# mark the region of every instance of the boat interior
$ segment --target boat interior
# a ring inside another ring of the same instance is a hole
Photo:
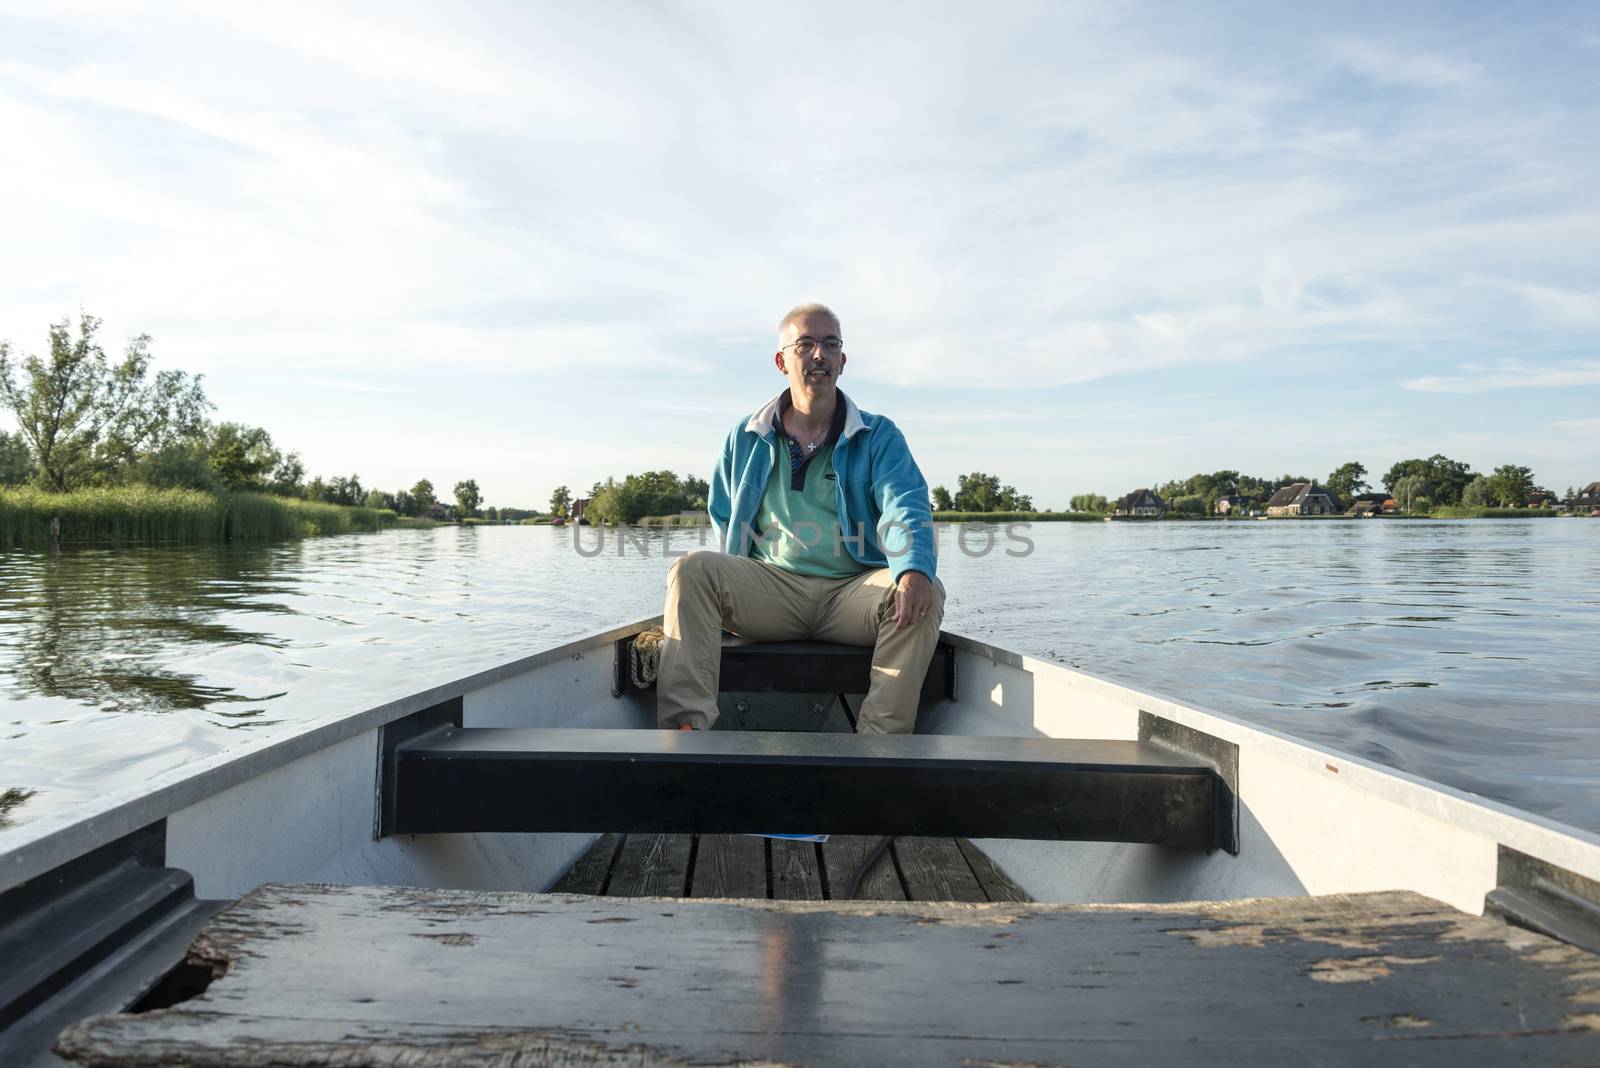
[[[1303,1059],[1333,1063],[1460,1063],[1461,1055],[1579,1062],[1600,1052],[1600,838],[1243,722],[946,632],[929,667],[915,736],[855,734],[856,711],[872,677],[870,649],[725,640],[718,722],[710,732],[654,731],[653,667],[660,620],[647,618],[215,759],[76,819],[36,827],[0,860],[0,956],[25,963],[0,978],[0,1051],[6,1064],[704,1064],[1142,1063],[1169,1054],[1188,1064]]]

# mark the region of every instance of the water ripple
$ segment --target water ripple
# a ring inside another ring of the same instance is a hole
[[[1600,573],[1600,523],[1562,521],[1037,525],[1032,555],[967,557],[946,531],[940,564],[949,628],[1139,687],[1153,689],[1575,824],[1600,830],[1600,603],[1589,577]],[[0,764],[0,826],[35,817],[294,724],[351,711],[520,656],[595,629],[659,611],[666,566],[660,534],[646,539],[651,552],[580,556],[567,532],[546,528],[440,528],[267,546],[177,547],[0,554],[0,719],[7,729]],[[694,538],[678,531],[670,547],[681,552]]]

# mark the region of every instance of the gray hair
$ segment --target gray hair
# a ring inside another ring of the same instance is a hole
[[[842,324],[837,314],[824,304],[816,302],[806,302],[793,307],[780,321],[779,326],[780,337],[791,322],[797,319],[812,315],[824,316],[833,320],[839,334],[842,338]]]

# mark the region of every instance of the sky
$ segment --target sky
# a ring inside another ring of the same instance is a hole
[[[784,387],[773,360],[778,319],[797,302],[821,299],[841,314],[848,364],[839,385],[862,407],[899,423],[931,485],[982,469],[1050,507],[1214,469],[1321,476],[1354,459],[1378,476],[1397,460],[1441,452],[1484,470],[1516,462],[1556,491],[1600,479],[1600,6],[1592,3],[1224,4],[418,4],[0,3],[0,336],[24,353],[43,349],[48,324],[84,310],[102,318],[108,350],[148,332],[158,365],[202,374],[218,418],[261,425],[319,475],[358,473],[369,488],[476,478],[489,505],[543,507],[553,489],[660,467],[706,477],[728,429]]]

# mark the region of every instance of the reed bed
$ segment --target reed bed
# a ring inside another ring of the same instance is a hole
[[[226,532],[226,508],[223,499],[200,491],[133,486],[86,489],[63,494],[28,488],[0,490],[0,547],[44,546],[56,539],[64,543],[109,542],[211,541],[224,539]],[[59,539],[53,538],[52,523],[59,519]]]
[[[1559,516],[1560,512],[1552,508],[1519,508],[1509,507],[1437,506],[1430,513],[1432,518],[1551,518]]]
[[[676,514],[657,516],[644,516],[632,524],[624,524],[644,528],[694,528],[711,525],[709,517],[705,512],[686,515]]]
[[[360,532],[374,532],[396,525],[398,517],[392,510],[343,506],[283,497],[241,493],[228,496],[229,522],[228,536],[230,540],[263,541],[305,536],[316,536]]]
[[[255,494],[216,495],[194,490],[125,486],[84,489],[62,494],[31,488],[0,489],[0,548],[41,547],[57,542],[65,544],[243,541],[262,541],[383,529],[395,523],[393,511],[347,507]]]

